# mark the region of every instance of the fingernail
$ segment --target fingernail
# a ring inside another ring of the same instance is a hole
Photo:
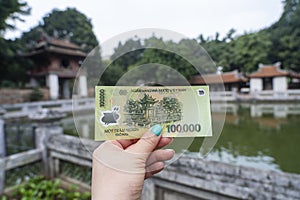
[[[162,130],[162,126],[158,124],[156,125],[154,125],[151,129],[152,132],[157,136],[159,136]]]
[[[165,149],[166,151],[170,151],[174,153],[176,152],[172,149]]]
[[[171,151],[175,151],[172,149],[166,149],[164,150]]]

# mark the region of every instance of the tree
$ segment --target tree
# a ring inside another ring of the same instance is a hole
[[[285,66],[289,67],[288,68],[298,72],[300,72],[300,29],[296,29],[290,36],[286,35],[281,38],[280,37],[279,43],[281,44],[281,48],[279,52],[278,53],[278,60],[282,60]]]
[[[8,29],[15,29],[14,25],[9,22],[17,20],[22,20],[21,16],[30,14],[30,9],[25,2],[21,2],[17,0],[6,0],[4,1],[0,1],[0,44],[1,48],[0,55],[0,86],[15,86],[20,84],[25,81],[26,77],[24,75],[26,71],[22,64],[27,62],[18,55],[18,51],[24,49],[22,45],[20,44],[19,40],[7,40],[3,38],[3,33]]]
[[[0,61],[0,81],[3,82],[10,82],[11,87],[12,86],[22,86],[27,80],[28,82],[28,78],[26,75],[29,66],[32,66],[32,63],[28,60],[19,55],[20,50],[25,49],[19,40],[5,40],[1,38],[0,39],[0,44],[1,48],[3,48],[0,53],[1,58]],[[4,86],[6,85],[1,85]]]
[[[96,83],[99,78],[92,72],[98,71],[102,67],[100,48],[98,45],[98,42],[92,28],[91,20],[86,17],[83,13],[81,13],[74,8],[68,8],[63,11],[55,9],[50,13],[45,15],[38,26],[31,28],[31,30],[23,33],[20,39],[21,44],[27,49],[21,49],[24,51],[31,49],[42,36],[44,34],[59,39],[66,39],[82,47],[84,51],[88,53],[93,49],[95,50],[93,58],[85,62],[86,67],[89,78],[89,83]],[[31,68],[33,65],[26,65]],[[23,76],[27,75],[24,72]]]
[[[162,101],[160,102],[162,106],[168,115],[166,121],[169,122],[173,122],[181,120],[182,114],[181,105],[177,98],[170,97],[164,97]]]
[[[142,111],[141,106],[138,101],[139,100],[128,99],[124,107],[124,111],[128,113],[128,115],[125,115],[124,123],[131,124],[136,124],[141,120],[141,116],[143,115]]]
[[[207,71],[206,61],[206,57],[197,44],[196,40],[183,39],[178,42],[170,41],[165,41],[161,38],[157,38],[153,36],[152,37],[144,40],[146,48],[140,61],[139,64],[156,63],[167,66],[175,70],[187,79],[189,79],[191,76],[199,73],[192,64],[195,63],[201,67],[202,71]],[[158,69],[157,74],[158,77],[162,76],[166,77],[166,74],[159,75],[160,71]],[[172,73],[170,71],[170,76]]]
[[[20,40],[24,46],[28,49],[29,49],[33,48],[37,41],[37,40],[41,38],[42,30],[42,28],[38,26],[32,28],[27,32],[22,33],[22,35],[20,39]]]
[[[106,65],[108,65],[108,66],[101,77],[99,81],[100,86],[101,85],[115,85],[120,78],[121,78],[123,74],[127,72],[129,68],[129,66],[135,66],[136,64],[140,59],[142,55],[144,50],[140,39],[138,38],[134,38],[136,39],[129,39],[123,43],[119,42],[118,46],[114,49],[114,53],[110,56],[110,61],[106,61]],[[132,84],[135,85],[135,83]]]
[[[236,35],[235,37],[236,30],[232,28],[232,29],[229,30],[224,38],[220,39],[219,33],[217,32],[214,37],[209,37],[205,40],[203,35],[199,35],[198,40],[199,44],[203,46],[203,48],[207,51],[209,55],[216,64],[218,66],[222,66],[224,71],[229,71],[233,70],[237,68],[234,57],[233,57],[235,45],[235,43]],[[209,69],[210,69],[209,73],[214,73],[216,69],[210,65]]]
[[[300,0],[284,0],[284,10],[282,15],[279,20],[270,27],[264,30],[271,35],[272,51],[269,56],[273,62],[278,61],[282,61],[285,68],[292,69],[296,71],[300,72],[300,57],[299,59],[300,51]]]
[[[14,25],[8,22],[9,20],[12,21],[18,20],[23,21],[22,16],[25,15],[29,15],[30,13],[30,9],[27,4],[26,2],[21,2],[18,0],[1,0],[0,3],[0,36],[3,34],[6,29],[14,29],[15,27]]]
[[[138,101],[135,100],[129,99],[125,105],[124,107],[124,111],[129,113],[130,114],[142,113],[142,110],[140,104],[139,105]]]
[[[284,10],[282,15],[279,21],[280,24],[283,20],[284,21],[288,23],[292,22],[295,19],[293,19],[295,14],[299,13],[299,0],[284,0]]]
[[[241,71],[246,72],[250,72],[254,71],[258,68],[258,64],[261,63],[270,63],[270,59],[269,61],[268,56],[270,54],[271,48],[272,43],[271,43],[269,35],[264,33],[252,33],[248,34],[245,34],[237,38],[234,43],[235,43],[233,56],[234,58],[235,65],[240,68]]]
[[[25,44],[29,44],[33,41],[35,41],[39,38],[36,37],[40,34],[40,28],[44,31],[50,36],[60,39],[67,39],[76,44],[83,47],[84,52],[89,52],[99,44],[93,31],[93,27],[91,23],[91,20],[87,18],[84,14],[78,11],[74,8],[68,8],[64,11],[55,9],[50,13],[44,16],[41,22],[38,26],[33,28],[28,32],[24,33],[22,36],[22,40]]]
[[[250,73],[256,70],[259,63],[273,63],[278,61],[282,62],[285,68],[294,70],[300,72],[300,0],[284,0],[284,11],[279,21],[275,23],[271,26],[257,32],[247,33],[240,35],[236,35],[236,30],[230,29],[224,38],[220,38],[220,34],[216,33],[214,37],[204,37],[201,33],[196,40],[191,39],[184,39],[178,42],[170,41],[165,41],[161,38],[153,36],[149,38],[142,40],[136,38],[127,40],[124,44],[120,43],[112,57],[113,62],[110,71],[106,72],[107,82],[113,85],[127,72],[134,69],[138,66],[146,66],[149,62],[151,64],[139,71],[132,71],[127,83],[133,84],[139,78],[149,82],[153,81],[162,80],[176,79],[176,74],[172,74],[171,70],[167,72],[163,66],[159,66],[159,64],[168,66],[182,74],[188,80],[190,76],[199,73],[195,69],[192,63],[198,63],[201,73],[215,73],[216,69],[214,65],[208,56],[203,56],[205,51],[199,49],[195,42],[196,41],[208,52],[217,66],[223,66],[225,71],[229,71],[237,69],[246,73]],[[121,55],[124,50],[131,50],[127,54]],[[122,74],[115,75],[118,70]]]
[[[235,65],[233,61],[234,60],[233,57],[234,42],[230,41],[231,42],[225,42],[225,39],[221,40],[208,40],[204,42],[203,41],[200,43],[208,53],[211,57],[214,62],[215,62],[217,66],[224,66],[225,68],[225,70],[230,70],[234,69]]]
[[[112,55],[110,59],[117,65],[129,66],[135,63],[141,58],[143,51],[138,49],[143,49],[143,47],[142,42],[140,38],[134,38],[136,39],[129,38],[123,45],[120,41],[116,48],[114,48],[114,52]]]

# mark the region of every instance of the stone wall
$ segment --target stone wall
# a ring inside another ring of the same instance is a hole
[[[187,155],[183,155],[170,165],[165,168],[162,172],[146,180],[144,186],[142,200],[183,200],[218,199],[260,199],[264,200],[273,199],[300,199],[300,175],[260,169],[229,164],[192,157]],[[59,177],[61,172],[59,163],[61,160],[73,163],[81,166],[92,167],[91,153],[100,143],[98,142],[62,134],[62,128],[50,126],[36,128],[36,149],[10,156],[0,160],[0,169],[9,170],[29,162],[42,160],[43,171],[45,175],[52,178]],[[0,190],[4,182],[3,176],[0,176]],[[75,183],[68,178],[68,183]],[[91,189],[87,184],[86,189]],[[36,155],[28,157],[28,155]]]
[[[11,104],[18,103],[29,102],[29,96],[32,91],[32,89],[8,89],[4,88],[6,89],[0,89],[0,104]],[[44,99],[42,100],[48,100],[49,98],[49,93],[48,89],[42,88],[43,89],[39,89],[43,92],[44,96]]]
[[[300,175],[267,170],[263,170],[250,167],[241,166],[203,159],[187,155],[183,155],[169,165],[160,173],[152,177],[145,181],[142,200],[183,200],[218,199],[285,199],[300,199]],[[91,166],[91,153],[99,144],[99,142],[63,135],[51,136],[47,142],[47,146],[48,152],[54,156],[55,151],[57,155],[55,159],[65,159],[84,166]],[[83,148],[82,144],[86,145]],[[58,169],[53,171],[59,171]]]
[[[188,200],[201,199],[300,199],[300,175],[287,173],[282,173],[274,171],[268,171],[247,167],[234,165],[185,156],[183,156],[159,174],[148,180],[146,182],[144,189],[143,200],[171,200],[184,199]]]

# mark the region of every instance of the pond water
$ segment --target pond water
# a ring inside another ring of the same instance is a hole
[[[300,174],[300,157],[297,152],[300,152],[300,102],[298,103],[278,103],[260,104],[262,103],[250,104],[246,103],[240,104],[226,104],[227,112],[223,130],[218,141],[212,150],[205,159],[213,160],[265,169],[295,173]],[[6,137],[8,153],[10,153],[33,147],[33,142],[32,129],[27,128],[31,126],[27,124],[17,128],[14,126],[5,126],[8,133],[7,138]],[[87,138],[92,138],[94,131],[94,118],[93,113],[82,114],[78,120],[81,135]],[[66,134],[78,136],[74,123],[73,117],[70,116],[60,121]],[[188,149],[188,153],[197,156],[203,140],[202,138],[196,138]],[[175,143],[179,142],[184,142],[183,139],[176,139]],[[23,130],[22,134],[18,134],[18,130]],[[213,111],[218,113],[218,110]]]
[[[216,160],[241,165],[250,166],[263,169],[269,169],[300,174],[300,157],[298,154],[300,151],[300,103],[298,104],[258,104],[254,105],[244,104],[233,104],[234,112],[227,113],[223,130],[219,139],[212,151],[208,154],[207,159]]]

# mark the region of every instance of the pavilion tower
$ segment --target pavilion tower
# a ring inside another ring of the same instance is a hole
[[[43,87],[45,86],[49,88],[49,95],[51,99],[67,99],[71,97],[71,88],[76,77],[77,71],[79,70],[80,66],[87,55],[82,50],[79,46],[75,44],[65,40],[61,40],[49,37],[44,35],[41,40],[37,42],[31,50],[27,53],[24,56],[32,60],[36,66],[34,70],[30,71],[30,85],[33,87]],[[88,96],[87,87],[87,79],[85,75],[81,75],[78,78],[79,82],[78,87],[75,91],[77,91],[77,95],[84,97]]]

